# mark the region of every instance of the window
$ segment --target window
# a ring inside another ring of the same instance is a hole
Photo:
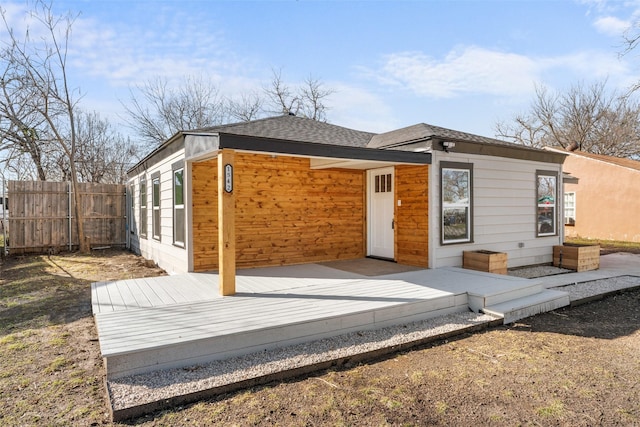
[[[140,196],[139,194],[140,200],[140,236],[146,238],[147,236],[147,224],[148,220],[147,213],[147,195],[146,178],[142,177],[140,181]]]
[[[160,178],[159,173],[155,173],[157,174],[152,175],[152,216],[153,238],[160,241],[161,226],[160,195]]]
[[[180,246],[184,247],[185,243],[185,215],[184,192],[184,170],[183,163],[182,161],[172,165],[173,173],[173,220],[174,240],[174,244]]]
[[[130,232],[131,234],[135,234],[135,219],[134,221],[135,215],[135,183],[132,182],[130,185],[129,194],[130,204],[129,219],[128,223],[129,223]]]
[[[375,175],[375,192],[377,193],[392,192],[392,174],[384,174],[380,175]]]
[[[568,192],[564,194],[564,224],[572,226],[575,225],[576,211],[576,192]]]
[[[442,208],[441,217],[441,236],[442,244],[447,244],[468,242],[472,241],[472,164],[443,162],[441,164],[441,204]]]
[[[556,210],[557,188],[557,176],[556,172],[551,172],[537,171],[537,236],[550,236],[556,234]]]

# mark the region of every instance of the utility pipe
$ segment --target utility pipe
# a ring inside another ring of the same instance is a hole
[[[72,188],[70,180],[68,183],[68,213],[69,211],[68,220],[68,225],[69,245],[69,250],[71,253],[72,249]]]
[[[7,247],[6,221],[7,203],[7,199],[5,193],[5,179],[3,174],[2,181],[2,200],[3,212],[2,219],[3,241],[3,258],[8,254]]]

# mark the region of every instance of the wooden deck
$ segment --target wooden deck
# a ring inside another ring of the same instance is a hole
[[[284,267],[240,270],[237,277],[237,294],[229,297],[218,297],[217,273],[198,273],[92,284],[92,304],[108,378],[114,378],[166,368],[199,364],[257,351],[299,343],[359,330],[378,328],[471,309],[478,311],[485,307],[543,292],[540,285],[529,280],[459,269],[420,270],[370,276],[317,264]]]

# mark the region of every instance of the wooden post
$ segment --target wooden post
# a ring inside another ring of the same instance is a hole
[[[223,149],[218,153],[218,223],[219,269],[219,291],[221,296],[234,295],[236,291],[235,286],[236,267],[235,250],[235,215],[234,162],[235,154],[233,150]]]

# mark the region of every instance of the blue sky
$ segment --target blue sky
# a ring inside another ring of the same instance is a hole
[[[216,1],[54,0],[55,10],[81,13],[74,26],[71,47],[72,84],[85,93],[80,105],[86,110],[95,110],[118,123],[125,111],[120,103],[129,101],[129,88],[157,75],[177,83],[187,75],[207,75],[218,85],[222,94],[232,96],[258,89],[269,82],[273,69],[281,69],[284,80],[293,86],[312,75],[336,91],[329,100],[329,122],[366,131],[381,132],[422,122],[492,137],[496,122],[527,110],[534,96],[534,84],[542,84],[561,91],[578,82],[589,83],[608,78],[608,88],[623,90],[640,79],[640,51],[621,57],[624,30],[638,19],[640,1],[573,0],[523,1],[511,0],[469,1]],[[4,1],[2,5],[16,26],[21,25],[25,2]]]

